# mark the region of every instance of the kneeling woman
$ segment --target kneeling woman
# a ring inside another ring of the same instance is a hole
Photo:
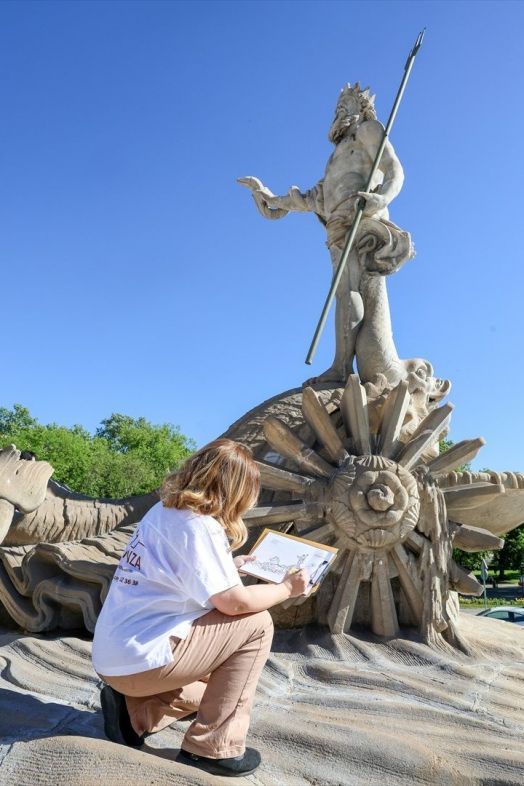
[[[247,448],[230,440],[218,439],[198,451],[176,472],[168,475],[161,490],[161,501],[151,508],[136,529],[120,561],[96,625],[92,654],[94,668],[105,683],[101,696],[106,735],[113,741],[133,746],[141,745],[146,733],[161,730],[177,719],[197,713],[185,735],[177,761],[220,775],[246,775],[260,764],[260,753],[245,744],[254,692],[271,647],[273,625],[267,609],[289,598],[301,595],[306,590],[307,576],[303,571],[288,576],[282,584],[242,586],[238,571],[248,558],[230,554],[244,543],[248,534],[241,517],[256,503],[260,484],[258,467]]]

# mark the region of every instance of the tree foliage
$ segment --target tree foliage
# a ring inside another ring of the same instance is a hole
[[[70,428],[53,423],[44,426],[31,416],[29,410],[16,403],[12,409],[0,408],[0,447],[13,443],[19,449],[33,452],[38,459],[49,461],[55,470],[53,478],[75,490],[95,497],[119,497],[148,492],[159,486],[166,472],[177,467],[195,448],[194,442],[180,432],[179,428],[171,424],[154,425],[144,418],[136,418],[116,413],[102,421],[94,436],[78,424]]]
[[[524,563],[524,523],[517,528],[511,531],[504,536],[504,547],[499,551],[495,552],[494,558],[491,567],[498,572],[499,579],[503,579],[505,570],[520,570]]]
[[[480,571],[481,567],[481,560],[484,559],[489,564],[491,563],[494,552],[486,551],[484,552],[468,553],[454,547],[453,552],[453,558],[460,566],[469,571]]]
[[[480,571],[481,565],[481,559],[484,558],[494,572],[498,574],[499,580],[504,580],[506,570],[520,570],[524,563],[524,524],[506,534],[501,536],[504,540],[504,545],[502,549],[491,552],[467,553],[455,548],[453,555],[455,560],[463,567],[471,571]]]

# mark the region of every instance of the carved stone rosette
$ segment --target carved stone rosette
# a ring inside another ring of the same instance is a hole
[[[348,459],[336,473],[330,483],[331,503],[325,514],[343,541],[350,547],[364,551],[383,549],[389,550],[402,541],[415,527],[419,516],[420,504],[416,481],[412,475],[394,462],[381,456],[372,455]]]

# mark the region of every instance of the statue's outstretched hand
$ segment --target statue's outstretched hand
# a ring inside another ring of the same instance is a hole
[[[377,193],[357,192],[359,197],[364,199],[366,203],[364,210],[364,216],[372,216],[383,209],[387,208],[388,203],[386,199],[383,195]]]
[[[280,197],[276,196],[256,177],[249,176],[236,179],[238,183],[247,187],[252,191],[252,195],[259,211],[264,217],[271,219],[276,219],[281,218],[288,214],[288,210],[282,209],[279,205]]]
[[[262,191],[267,193],[271,195],[272,193],[258,178],[251,176],[241,177],[236,179],[238,183],[245,186],[249,188],[253,191]]]

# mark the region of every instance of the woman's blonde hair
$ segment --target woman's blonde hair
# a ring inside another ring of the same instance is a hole
[[[229,439],[222,438],[209,443],[187,459],[179,469],[167,475],[160,491],[160,497],[165,507],[183,508],[214,517],[222,524],[230,541],[232,550],[241,546],[247,540],[247,529],[241,517],[256,503],[260,489],[260,471],[249,449],[241,444]]]

